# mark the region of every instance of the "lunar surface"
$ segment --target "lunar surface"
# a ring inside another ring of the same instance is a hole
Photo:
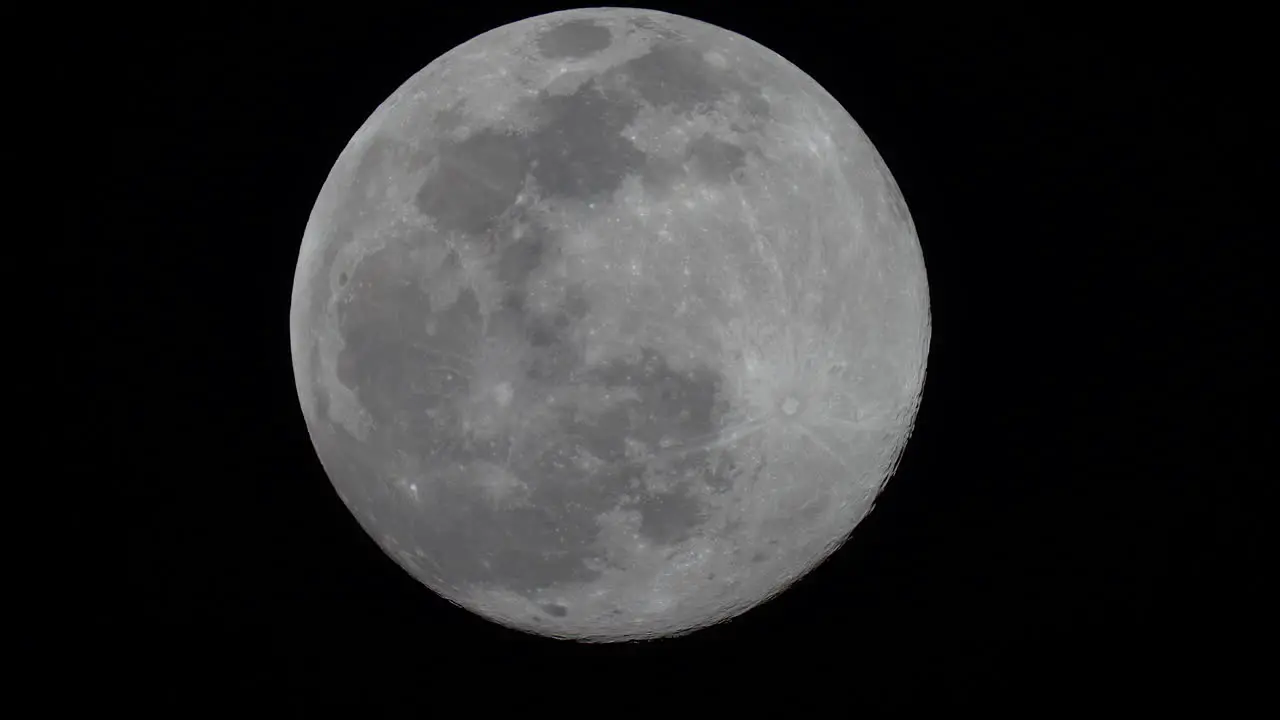
[[[833,552],[871,508],[907,443],[923,387],[930,328],[924,259],[904,199],[872,144],[839,103],[802,71],[763,46],[725,29],[662,12],[591,8],[535,17],[482,34],[430,63],[379,106],[342,152],[319,194],[302,242],[291,301],[291,347],[299,398],[316,452],[339,495],[372,538],[407,571],[442,597],[502,625],[552,637],[607,642],[682,634],[737,615],[783,590]]]

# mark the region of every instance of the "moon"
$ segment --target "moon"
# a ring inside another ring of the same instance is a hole
[[[502,26],[454,48],[419,71],[376,109],[341,152],[317,198],[302,240],[291,299],[291,350],[300,405],[319,460],[345,505],[386,553],[433,592],[495,623],[547,637],[604,642],[681,635],[733,617],[785,590],[844,543],[893,473],[913,426],[922,391],[931,328],[923,253],[901,192],[868,137],[830,94],[787,60],[743,36],[697,20],[649,10],[605,8],[556,12]]]

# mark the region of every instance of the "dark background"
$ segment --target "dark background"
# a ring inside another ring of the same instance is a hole
[[[497,700],[578,714],[628,711],[647,701],[680,717],[692,699],[805,716],[807,706],[841,714],[878,706],[1015,704],[1035,714],[1074,702],[1184,707],[1192,698],[1228,706],[1259,684],[1269,643],[1257,598],[1269,566],[1258,549],[1264,506],[1251,499],[1262,472],[1248,444],[1261,412],[1262,352],[1248,349],[1274,317],[1263,307],[1262,185],[1274,168],[1262,151],[1263,48],[1251,36],[1262,20],[1221,10],[1124,18],[1096,9],[1023,10],[886,3],[652,4],[726,27],[763,43],[812,75],[846,107],[883,154],[914,213],[929,273],[934,330],[920,418],[898,473],[843,550],[780,597],[736,620],[674,641],[591,647],[511,632],[445,603],[397,567],[360,529],[333,492],[311,447],[294,389],[286,324],[295,260],[313,201],[344,144],[381,101],[434,57],[492,27],[560,7],[544,3],[439,7],[379,4],[115,13],[91,29],[112,72],[111,243],[93,243],[103,270],[87,289],[128,303],[125,311],[89,302],[103,332],[103,394],[121,416],[106,430],[127,502],[123,590],[129,610],[112,624],[125,651],[103,669],[122,673],[114,691],[128,704],[170,699],[189,710],[226,700],[254,710],[264,698],[320,708],[404,706],[426,712],[487,712]]]

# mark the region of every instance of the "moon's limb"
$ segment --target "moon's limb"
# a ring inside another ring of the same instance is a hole
[[[681,633],[736,614],[786,587],[829,553],[864,515],[907,441],[922,385],[929,336],[927,284],[914,227],[896,184],[860,128],[816,82],[772,52],[726,30],[660,12],[594,9],[555,13],[505,26],[455,48],[406,82],[355,134],[323,186],[304,235],[291,303],[291,340],[299,396],[318,454],[345,503],[393,558],[432,589],[501,623],[549,635],[606,640]]]

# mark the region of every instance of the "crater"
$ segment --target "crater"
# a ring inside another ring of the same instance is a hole
[[[562,23],[540,34],[536,40],[539,52],[543,57],[550,59],[582,59],[595,54],[609,47],[612,43],[612,36],[609,29],[590,20],[571,20]]]
[[[567,608],[561,605],[554,603],[549,603],[541,606],[542,611],[553,617],[560,618],[567,616]]]

